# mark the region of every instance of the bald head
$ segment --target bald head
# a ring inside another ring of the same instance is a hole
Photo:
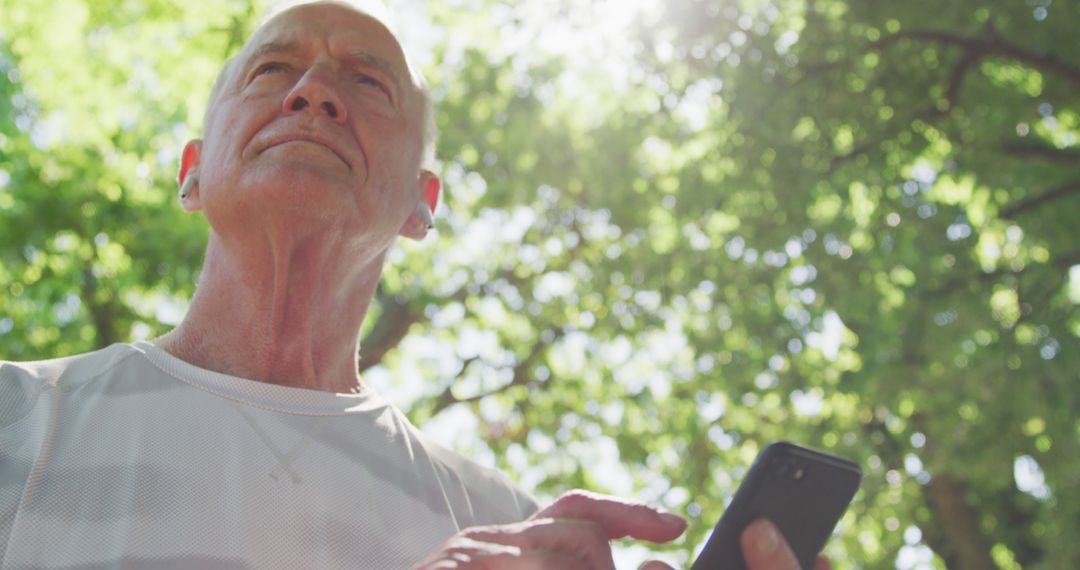
[[[420,115],[422,140],[422,167],[431,168],[435,160],[435,150],[438,134],[434,118],[434,106],[431,99],[429,85],[419,68],[411,62],[391,28],[387,11],[381,3],[333,0],[294,0],[280,3],[259,26],[238,54],[227,60],[213,82],[203,121],[203,131],[208,132],[220,99],[223,93],[230,89],[234,89],[237,79],[236,75],[246,59],[250,57],[256,50],[265,49],[265,45],[257,42],[261,30],[275,20],[292,11],[308,5],[321,4],[338,6],[361,14],[379,23],[393,39],[396,47],[400,52],[406,63],[407,77],[403,78],[417,98],[417,109]],[[385,65],[382,61],[373,63]]]

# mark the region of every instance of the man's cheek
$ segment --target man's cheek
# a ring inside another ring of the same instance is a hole
[[[395,109],[386,96],[379,93],[366,93],[353,98],[350,105],[351,111],[359,114],[373,121],[376,117],[388,120],[396,115]]]

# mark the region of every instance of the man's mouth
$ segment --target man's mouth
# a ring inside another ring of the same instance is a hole
[[[315,133],[307,132],[297,132],[273,137],[264,148],[264,151],[274,147],[290,143],[305,143],[320,146],[332,152],[341,161],[351,168],[351,164],[336,147],[332,141]]]

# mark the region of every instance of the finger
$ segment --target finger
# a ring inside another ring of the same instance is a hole
[[[524,551],[546,551],[570,556],[597,570],[614,570],[614,563],[606,531],[599,524],[587,520],[546,518],[548,519],[531,519],[522,523],[468,529],[463,533],[467,537],[474,540],[518,547]]]
[[[523,551],[518,555],[502,554],[475,560],[476,564],[460,567],[461,569],[478,570],[512,569],[517,570],[593,570],[586,563],[572,556],[557,552],[537,550],[539,551]]]
[[[650,560],[645,562],[639,566],[638,570],[674,570],[671,566],[661,561],[654,560]]]
[[[589,570],[588,566],[575,558],[557,553],[541,552],[524,552],[518,555],[504,554],[481,554],[473,556],[462,554],[437,560],[418,569],[419,570],[492,570],[504,568],[518,570]]]
[[[521,555],[521,549],[515,546],[491,543],[487,543],[462,536],[456,535],[441,546],[439,550],[416,566],[414,570],[440,570],[462,568],[476,560],[502,556],[506,558]]]
[[[589,570],[585,563],[575,557],[557,552],[541,550],[528,551],[512,546],[480,541],[459,536],[446,543],[439,553],[418,566],[414,570],[490,570],[504,568],[512,568],[516,570]]]
[[[628,537],[656,542],[668,542],[680,536],[686,528],[687,524],[686,520],[677,515],[660,511],[654,507],[613,497],[578,490],[565,494],[548,507],[536,514],[534,518],[561,518],[591,520],[601,525],[607,532],[608,538],[613,540]]]
[[[751,523],[741,535],[740,540],[744,557],[750,570],[800,570],[800,566],[794,555],[776,527],[766,519],[758,519]]]
[[[516,570],[520,568],[526,570],[562,570],[566,569],[575,570],[594,570],[591,566],[577,558],[563,553],[546,551],[525,551],[521,557],[509,561],[505,566],[498,563],[494,563],[483,568],[504,568]]]
[[[816,559],[812,570],[832,570],[832,566],[830,561],[823,555],[819,555]]]
[[[443,544],[438,551],[417,565],[416,570],[442,570],[448,568],[462,568],[464,564],[469,564],[473,559],[503,555],[508,556],[517,556],[522,554],[521,548],[507,544],[488,543],[456,535]]]

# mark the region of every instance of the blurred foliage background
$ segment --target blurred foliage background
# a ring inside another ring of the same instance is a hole
[[[445,443],[506,471],[544,499],[579,486],[661,503],[692,518],[688,535],[658,553],[686,564],[703,541],[754,455],[771,440],[783,438],[854,458],[865,467],[865,483],[826,551],[843,568],[1080,569],[1080,164],[1080,44],[1074,37],[1080,6],[1075,0],[889,1],[878,0],[561,0],[400,2],[390,4],[434,87],[441,137],[438,166],[448,190],[435,237],[397,248],[362,336],[362,375]],[[207,232],[202,217],[183,215],[175,200],[178,150],[198,132],[209,86],[222,60],[239,48],[266,7],[240,0],[0,0],[0,356],[10,360],[51,358],[160,334],[179,322],[196,282]]]

